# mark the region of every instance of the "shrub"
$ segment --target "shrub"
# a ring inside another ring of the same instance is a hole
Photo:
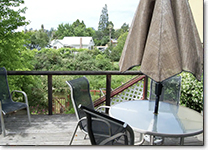
[[[201,112],[203,109],[203,76],[201,82],[196,80],[194,76],[190,73],[182,73],[181,76],[182,76],[181,93],[180,103],[185,106],[195,110],[199,112]]]

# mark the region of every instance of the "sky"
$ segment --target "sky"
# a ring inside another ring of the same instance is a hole
[[[39,30],[43,24],[45,29],[49,30],[52,28],[57,29],[58,25],[62,23],[66,24],[67,23],[71,24],[78,19],[81,21],[83,20],[86,26],[95,28],[97,30],[100,16],[103,8],[107,3],[109,17],[109,21],[112,21],[114,25],[114,29],[118,29],[125,23],[131,25],[133,18],[140,0],[25,0],[25,4],[20,7],[27,7],[25,16],[27,21],[30,21],[30,24],[25,28],[28,29],[33,28]],[[22,27],[17,30],[24,30],[24,27]]]

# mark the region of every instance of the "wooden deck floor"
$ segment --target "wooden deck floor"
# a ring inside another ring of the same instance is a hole
[[[7,117],[4,117],[5,119],[6,134],[8,134],[4,138],[1,134],[0,137],[0,145],[56,145],[68,145],[77,122],[76,118],[74,114],[69,114],[71,115],[51,115],[53,116],[45,115],[31,115],[31,120],[32,122],[30,127],[26,115],[11,115]],[[74,140],[73,145],[90,145],[90,142],[88,137],[84,141],[84,135],[78,128],[78,131]],[[202,135],[185,138],[185,145],[203,145],[203,134],[200,134]],[[164,144],[165,145],[179,145],[179,139],[177,138],[166,138]],[[137,134],[136,135],[136,140],[139,138]],[[144,145],[148,145],[147,141],[146,143],[145,141]],[[1,128],[0,130],[0,135],[1,133]]]

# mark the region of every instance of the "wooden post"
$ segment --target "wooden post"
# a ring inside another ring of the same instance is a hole
[[[147,100],[147,96],[148,88],[148,78],[149,77],[145,76],[144,81],[143,94],[143,100]]]
[[[106,106],[110,106],[111,90],[111,75],[107,75],[106,78]],[[108,115],[109,110],[107,108],[106,112]]]
[[[49,115],[52,115],[52,75],[48,75],[48,111]]]

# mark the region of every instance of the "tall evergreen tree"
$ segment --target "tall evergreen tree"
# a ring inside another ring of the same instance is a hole
[[[103,6],[102,12],[100,16],[99,24],[98,29],[98,31],[104,31],[108,26],[109,20],[108,22],[109,18],[108,12],[107,5],[106,3],[104,8]]]

